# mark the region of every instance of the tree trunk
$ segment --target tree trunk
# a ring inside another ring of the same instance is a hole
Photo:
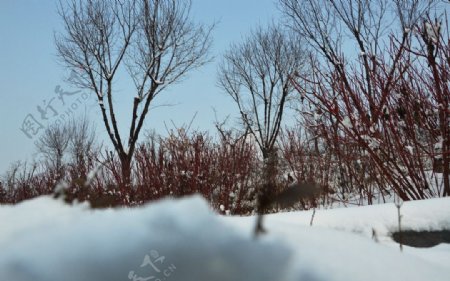
[[[131,156],[126,154],[122,154],[119,158],[121,162],[121,170],[122,176],[120,184],[120,188],[122,192],[129,194],[131,193]]]
[[[275,191],[275,185],[276,169],[275,152],[273,148],[261,148],[263,156],[262,182],[259,186],[259,189],[257,193],[257,208],[256,208],[258,215],[256,224],[254,232],[255,237],[265,232],[263,225],[263,216],[267,211]]]

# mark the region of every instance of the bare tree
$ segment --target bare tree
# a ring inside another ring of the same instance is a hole
[[[266,211],[267,203],[276,191],[276,179],[278,165],[275,145],[279,134],[286,107],[290,96],[294,89],[290,83],[290,76],[303,69],[304,65],[305,52],[301,45],[301,41],[291,34],[287,35],[280,27],[272,25],[265,30],[257,28],[243,43],[232,45],[230,49],[225,55],[223,62],[219,70],[219,84],[232,98],[238,107],[240,112],[242,121],[245,127],[254,137],[262,153],[264,161],[262,183],[257,192],[257,207],[258,217],[255,231],[256,235],[264,231],[262,224],[262,214]]]
[[[232,45],[226,54],[219,70],[219,84],[224,91],[231,96],[239,109],[244,126],[254,137],[263,155],[263,159],[268,159],[273,151],[281,126],[286,106],[293,88],[290,84],[290,76],[304,68],[305,52],[296,36],[288,35],[278,26],[271,25],[265,30],[260,28],[253,32],[243,43]]]
[[[80,73],[79,78],[73,82],[76,86],[93,91],[96,95],[106,131],[121,162],[123,187],[128,187],[131,182],[131,163],[138,139],[151,104],[159,93],[168,86],[179,81],[191,70],[199,67],[209,61],[209,52],[211,41],[210,33],[213,28],[193,23],[190,18],[191,1],[175,0],[115,0],[111,1],[95,0],[70,0],[66,5],[64,0],[59,3],[59,12],[64,24],[64,32],[57,35],[55,41],[59,56],[66,66]],[[136,90],[132,104],[132,114],[126,142],[118,127],[114,97],[117,93],[113,83],[127,73],[134,83]]]
[[[43,135],[36,144],[39,152],[43,154],[49,168],[55,171],[56,175],[56,181],[61,180],[64,176],[65,167],[63,159],[68,148],[72,136],[72,132],[69,126],[62,126],[58,124],[54,124],[46,129]]]
[[[77,119],[72,119],[68,125],[71,132],[71,137],[68,150],[70,154],[72,170],[72,178],[79,178],[82,182],[86,180],[89,170],[90,169],[94,168],[97,155],[100,149],[96,142],[95,131],[92,124],[88,120],[87,116]]]

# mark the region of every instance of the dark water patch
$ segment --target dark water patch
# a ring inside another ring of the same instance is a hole
[[[393,239],[398,243],[402,243],[404,245],[420,248],[432,247],[442,243],[450,243],[450,230],[443,230],[441,231],[408,231],[396,232],[392,234]]]

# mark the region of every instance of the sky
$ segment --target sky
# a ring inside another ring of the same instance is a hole
[[[69,72],[58,62],[54,41],[54,33],[61,30],[62,26],[56,7],[57,0],[0,0],[0,175],[4,173],[14,161],[30,161],[36,156],[34,143],[48,125],[57,122],[63,122],[69,118],[88,114],[91,120],[96,123],[99,141],[109,145],[94,96],[85,91],[80,91],[63,80]],[[217,23],[213,33],[213,45],[211,54],[215,57],[214,61],[199,69],[193,71],[180,83],[167,88],[155,101],[154,108],[150,111],[145,124],[145,130],[163,134],[167,132],[166,128],[173,129],[173,124],[178,127],[192,122],[191,130],[213,131],[216,113],[219,121],[230,115],[230,126],[237,122],[237,110],[231,99],[217,85],[217,67],[222,55],[229,47],[231,43],[238,43],[253,29],[260,25],[264,25],[280,17],[275,0],[193,0],[191,14],[194,21],[209,24]],[[124,85],[118,90],[123,97],[118,105],[118,119],[126,120],[134,96],[133,87]],[[126,129],[127,122],[121,124],[122,131]],[[64,93],[59,99],[57,93]]]

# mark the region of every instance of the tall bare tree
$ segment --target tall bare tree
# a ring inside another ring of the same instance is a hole
[[[261,27],[255,31],[240,44],[233,44],[225,55],[219,70],[219,85],[234,101],[239,109],[242,121],[245,127],[254,137],[263,155],[263,159],[268,159],[274,148],[282,123],[286,106],[293,89],[290,83],[290,76],[303,69],[306,54],[300,40],[291,34],[287,35],[279,26],[271,25],[264,31]]]
[[[305,51],[297,37],[287,33],[278,26],[272,25],[265,30],[260,28],[255,31],[240,44],[234,44],[226,54],[219,70],[219,84],[232,98],[239,109],[242,121],[245,127],[254,137],[262,153],[264,160],[262,175],[262,184],[257,191],[257,207],[258,217],[255,231],[256,235],[264,231],[262,224],[262,215],[271,201],[276,191],[277,159],[275,145],[281,128],[286,106],[294,89],[290,83],[290,79],[293,74],[304,69]]]
[[[96,95],[105,128],[122,165],[122,187],[128,187],[131,182],[131,163],[138,139],[151,104],[156,96],[169,85],[179,81],[190,71],[201,66],[210,60],[209,53],[211,42],[211,26],[196,24],[190,20],[191,1],[187,0],[71,0],[59,2],[59,13],[64,23],[64,31],[56,35],[55,41],[59,57],[65,65],[79,73],[79,79],[72,80],[76,86],[93,91]],[[128,136],[124,137],[118,127],[114,98],[117,94],[114,82],[126,74],[135,84],[135,94],[131,103],[132,113]]]

